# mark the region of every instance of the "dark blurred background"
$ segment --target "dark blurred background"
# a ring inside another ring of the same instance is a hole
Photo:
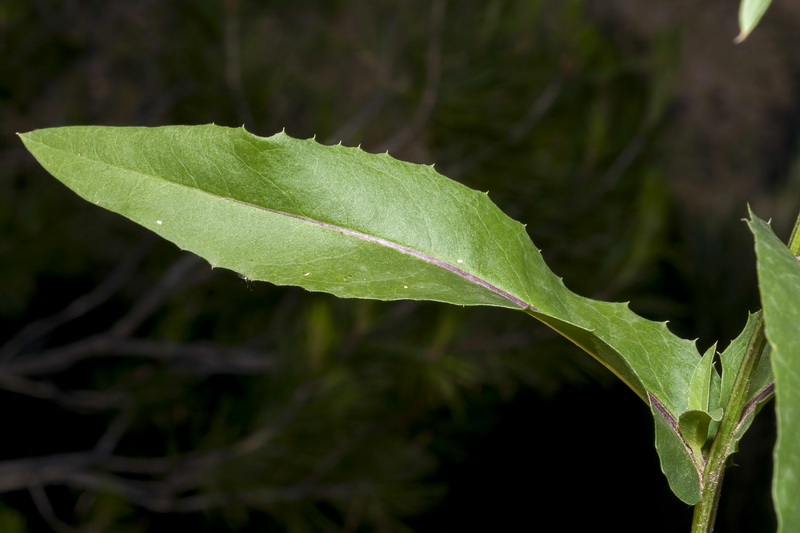
[[[417,162],[436,163],[439,172],[490,194],[503,211],[524,223],[551,266],[576,293],[608,300],[630,300],[633,309],[698,342],[701,352],[718,340],[723,348],[758,307],[750,237],[742,221],[748,203],[786,238],[798,206],[800,179],[796,165],[800,113],[800,6],[777,0],[749,41],[735,46],[737,2],[723,0],[656,2],[629,0],[411,0],[177,1],[3,0],[0,4],[0,322],[0,532],[137,532],[154,531],[365,532],[486,530],[566,531],[608,526],[614,531],[688,531],[692,510],[672,496],[660,471],[647,407],[591,358],[522,313],[414,302],[353,301],[243,280],[160,241],[140,227],[82,201],[41,170],[13,133],[60,125],[244,124],[254,134],[270,135],[284,128],[290,135],[343,143]],[[774,420],[765,407],[726,477],[717,532],[774,531],[769,489]]]

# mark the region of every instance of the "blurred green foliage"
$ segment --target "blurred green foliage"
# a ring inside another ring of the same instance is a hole
[[[192,261],[170,274],[185,256],[118,217],[85,204],[39,170],[10,132],[68,124],[147,125],[214,122],[268,135],[285,127],[290,135],[363,146],[417,162],[436,162],[439,171],[489,194],[509,215],[525,223],[550,264],[579,293],[605,299],[633,299],[636,310],[652,318],[691,318],[691,311],[669,292],[682,250],[675,243],[674,205],[655,163],[659,132],[668,115],[679,39],[667,34],[646,48],[587,20],[581,1],[359,2],[355,0],[281,2],[232,0],[104,2],[94,1],[8,0],[0,4],[0,94],[4,135],[0,142],[0,343],[99,286],[118,263],[138,265],[102,305],[31,341],[0,366],[0,371],[119,327],[150,295],[157,301],[126,336],[197,350],[210,357],[157,357],[141,346],[121,354],[101,351],[33,379],[65,391],[90,390],[110,396],[110,403],[78,408],[58,396],[41,399],[7,389],[0,392],[10,429],[39,424],[2,440],[2,461],[93,449],[109,425],[122,421],[112,455],[143,460],[127,470],[100,473],[105,480],[117,475],[123,485],[89,487],[64,479],[45,488],[51,509],[19,489],[0,497],[0,531],[49,531],[65,522],[86,531],[141,532],[177,527],[201,531],[403,531],[413,522],[420,532],[448,511],[446,493],[459,493],[442,472],[465,459],[464,437],[489,432],[498,412],[523,389],[545,398],[591,379],[611,388],[611,375],[524,314],[409,302],[346,301],[247,281]],[[644,444],[652,438],[645,408],[641,431]],[[643,445],[651,469],[658,470],[654,449]],[[253,367],[233,365],[243,353]]]

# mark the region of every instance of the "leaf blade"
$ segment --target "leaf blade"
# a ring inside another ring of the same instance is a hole
[[[446,260],[426,254],[413,240],[403,243],[405,228],[395,226],[383,240],[361,231],[358,222],[346,227],[334,220],[336,214],[320,212],[319,205],[374,205],[380,191],[368,190],[358,202],[337,201],[344,193],[336,188],[342,183],[330,184],[309,199],[308,184],[288,180],[279,184],[260,179],[278,167],[297,168],[284,152],[303,142],[278,133],[264,150],[270,152],[269,162],[258,161],[260,154],[247,153],[247,144],[256,138],[243,130],[211,127],[189,128],[124,128],[129,143],[152,152],[154,145],[180,145],[170,162],[166,148],[145,160],[134,148],[119,156],[113,156],[120,143],[114,142],[115,131],[101,130],[109,138],[94,159],[85,152],[93,148],[80,141],[87,137],[98,143],[96,128],[67,128],[68,139],[61,155],[40,159],[43,165],[58,176],[60,159],[76,152],[81,160],[73,161],[65,183],[87,200],[124,215],[173,242],[206,258],[213,265],[232,269],[249,278],[333,293],[342,297],[370,297],[378,299],[427,299],[463,305],[497,305],[514,308],[524,307],[526,303],[491,284],[514,285],[505,279],[487,281],[479,276],[490,269],[485,267],[475,275],[458,267],[480,253],[486,239],[474,241],[470,249],[451,245],[439,246],[440,255],[451,255]],[[476,226],[465,219],[478,210],[489,218],[502,219],[501,232],[512,233],[522,226],[506,217],[483,195],[448,180],[444,194],[462,197],[466,207],[457,206],[446,214],[465,226]],[[407,282],[388,286],[379,279],[374,284],[348,276],[352,266],[371,263]],[[424,180],[436,173],[431,168],[392,160],[390,164],[410,169]],[[134,168],[148,159],[161,165],[145,174]],[[363,218],[381,218],[386,214],[368,207],[359,214]],[[252,249],[258,234],[270,236],[263,249]],[[308,143],[303,149],[357,150]],[[205,176],[218,167],[219,178],[205,180],[200,188],[197,176]],[[32,151],[36,138],[30,134],[22,139]],[[263,166],[248,173],[248,159]],[[321,276],[308,269],[324,263]],[[339,213],[339,218],[355,218],[356,212]],[[212,149],[228,141],[230,151]],[[371,242],[368,255],[357,250]],[[319,170],[312,168],[299,176],[308,177]],[[266,191],[246,186],[257,181]],[[415,283],[426,276],[434,278],[430,283]],[[408,216],[392,215],[391,220],[404,220]],[[80,179],[85,175],[100,176],[92,180]],[[436,287],[455,284],[449,291]],[[330,268],[335,258],[343,264]],[[260,254],[270,260],[251,259]],[[292,270],[292,264],[309,267]],[[123,188],[110,189],[110,182]],[[196,162],[207,161],[204,169]],[[60,139],[49,135],[48,142]],[[200,144],[205,150],[191,149]],[[197,218],[199,212],[208,223]],[[363,183],[350,189],[364,188]]]
[[[773,497],[779,524],[779,531],[797,531],[800,527],[800,508],[796,505],[800,494],[800,449],[796,446],[800,439],[800,374],[797,370],[800,365],[800,338],[797,333],[800,322],[800,262],[777,237],[767,223],[755,216],[751,211],[748,224],[755,237],[759,285],[761,293],[766,335],[772,350],[770,357],[775,383],[775,389],[778,436],[774,453]]]
[[[372,155],[355,148],[321,145],[312,140],[296,140],[282,133],[263,139],[240,129],[209,125],[153,128],[72,127],[33,131],[20,137],[47,170],[86,199],[132,219],[180,246],[206,258],[212,265],[232,269],[249,278],[325,292],[343,297],[432,300],[461,305],[489,305],[523,310],[560,331],[611,369],[653,408],[652,397],[673,420],[686,409],[690,380],[700,358],[694,343],[674,336],[665,325],[638,317],[624,304],[595,301],[573,294],[547,266],[522,225],[508,217],[483,194],[441,176],[431,167],[397,161],[386,154]],[[697,471],[684,460],[661,462],[668,478],[697,479]],[[692,487],[678,494],[686,503],[696,503]]]

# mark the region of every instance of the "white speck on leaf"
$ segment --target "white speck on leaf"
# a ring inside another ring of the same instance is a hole
[[[310,272],[308,272],[303,275],[305,276],[309,276],[310,274]]]
[[[461,259],[457,259],[457,263],[462,263],[465,262]]]
[[[408,289],[408,286],[406,285],[404,285],[404,289]]]
[[[157,225],[161,225],[164,223],[160,220],[157,220],[156,223]]]

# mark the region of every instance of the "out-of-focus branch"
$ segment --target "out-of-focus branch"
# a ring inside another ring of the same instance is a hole
[[[224,25],[225,71],[226,86],[235,106],[237,118],[243,124],[248,124],[251,128],[255,126],[252,112],[243,88],[242,80],[241,45],[240,4],[239,0],[225,0],[224,5],[225,16]]]
[[[411,142],[419,133],[432,116],[438,96],[442,73],[441,66],[443,31],[447,0],[436,0],[432,3],[426,66],[426,82],[418,106],[410,122],[393,136],[380,145],[377,151],[396,151],[401,149]]]
[[[66,392],[51,383],[31,380],[22,376],[6,373],[0,373],[0,388],[12,392],[43,400],[49,400],[61,405],[84,411],[88,410],[93,411],[121,407],[127,404],[129,399],[127,394],[120,392],[108,391],[104,392],[86,391],[72,391]]]
[[[0,492],[28,490],[42,515],[56,531],[61,523],[64,530],[73,533],[67,525],[60,522],[53,512],[43,488],[49,485],[65,485],[84,490],[114,492],[143,507],[160,512],[188,512],[226,505],[238,493],[234,492],[202,493],[204,483],[221,467],[249,454],[256,453],[280,434],[299,414],[317,389],[314,385],[307,385],[298,389],[287,402],[277,419],[231,445],[207,452],[191,452],[178,456],[143,458],[116,456],[109,453],[130,422],[130,414],[123,412],[91,451],[11,460],[0,462]],[[276,487],[276,499],[297,499],[297,487]],[[144,476],[151,479],[128,479],[121,474],[132,474],[140,478]],[[302,490],[313,491],[318,487],[305,483]]]
[[[382,110],[386,102],[386,96],[382,93],[378,93],[369,98],[353,117],[351,118],[332,134],[323,140],[323,144],[330,144],[340,142],[346,142],[351,138]]]
[[[91,453],[81,452],[75,453],[58,454],[44,457],[15,459],[0,462],[0,492],[28,489],[32,487],[60,483],[71,473],[85,469],[94,465],[96,456]]]
[[[129,428],[133,421],[135,416],[135,410],[132,406],[122,410],[115,418],[98,441],[93,451],[97,455],[110,456],[117,445]]]
[[[185,254],[171,265],[156,285],[142,295],[128,313],[113,326],[110,333],[114,336],[121,337],[128,337],[170,297],[179,289],[197,284],[211,276],[211,270],[207,267],[192,273],[192,270],[203,262],[199,257],[193,254]]]
[[[64,391],[51,382],[29,379],[33,376],[52,375],[90,358],[101,357],[141,357],[166,362],[183,372],[202,375],[219,374],[244,374],[261,373],[274,368],[275,359],[263,353],[252,350],[224,348],[209,342],[182,343],[130,338],[131,334],[154,313],[178,290],[201,282],[211,276],[211,268],[196,268],[203,263],[197,256],[187,254],[178,259],[151,289],[143,293],[130,309],[108,332],[83,339],[74,343],[36,353],[26,353],[24,357],[19,356],[27,346],[99,307],[128,283],[151,245],[149,240],[120,262],[115,269],[97,288],[75,300],[62,311],[27,326],[3,347],[4,360],[0,367],[0,389],[40,399],[50,400],[61,405],[81,410],[103,410],[127,405],[130,399],[124,391]]]
[[[57,517],[43,486],[33,486],[29,490],[31,497],[39,513],[55,533],[78,533],[80,530],[74,528],[63,522]]]
[[[145,339],[123,338],[107,335],[97,335],[71,344],[43,352],[9,364],[0,374],[0,376],[10,375],[27,376],[45,375],[65,370],[75,364],[94,357],[140,357],[171,363],[176,369],[193,374],[244,374],[261,373],[274,368],[275,358],[261,352],[227,348],[208,342],[183,343]]]
[[[641,154],[647,146],[649,139],[647,132],[637,135],[628,141],[625,147],[620,153],[609,168],[603,174],[598,182],[600,185],[599,190],[593,194],[599,195],[604,194],[611,190],[617,185],[621,178]]]
[[[384,44],[383,49],[379,57],[367,53],[363,50],[359,51],[364,56],[364,62],[370,65],[376,76],[376,80],[373,84],[373,93],[351,117],[341,125],[330,135],[323,140],[323,144],[346,143],[351,139],[382,111],[388,101],[384,88],[393,85],[393,77],[394,57],[397,47],[397,38],[398,30],[396,24],[396,19],[389,18],[384,29]]]
[[[106,491],[117,493],[132,503],[155,512],[189,513],[208,510],[226,506],[235,501],[242,502],[255,507],[295,501],[312,498],[319,499],[346,500],[364,492],[371,485],[364,481],[345,483],[315,484],[298,484],[254,491],[240,490],[222,491],[192,495],[176,495],[166,484],[128,480],[123,480],[105,474],[80,472],[71,474],[65,483],[71,487],[85,490]]]
[[[103,282],[90,292],[79,297],[58,313],[30,323],[24,327],[0,348],[0,369],[3,369],[11,358],[19,354],[27,344],[48,334],[57,328],[82,316],[106,302],[112,296],[122,289],[132,277],[144,258],[152,247],[154,240],[149,238],[139,246],[135,248],[124,258],[117,265],[111,273]]]
[[[187,490],[211,470],[240,457],[256,452],[276,437],[301,411],[315,391],[314,385],[307,385],[298,389],[287,402],[282,412],[274,423],[259,429],[229,446],[206,452],[191,452],[170,457],[135,458],[108,454],[108,435],[103,436],[94,450],[84,452],[57,454],[49,456],[9,460],[0,462],[0,492],[25,489],[38,485],[51,485],[63,482],[75,473],[97,469],[111,472],[144,475],[167,475],[165,482],[177,490]]]
[[[497,154],[505,147],[519,144],[533,129],[550,110],[563,92],[565,82],[561,79],[557,78],[551,80],[538,96],[533,100],[522,117],[511,127],[506,136],[496,143],[488,145],[476,151],[471,155],[463,158],[458,162],[448,166],[448,175],[452,177],[458,177],[471,171],[481,163]]]
[[[234,356],[226,358],[215,347],[200,344],[186,345],[128,338],[142,322],[151,316],[176,290],[200,282],[212,274],[206,267],[192,275],[191,270],[203,262],[197,256],[185,255],[175,262],[152,289],[144,293],[125,315],[112,328],[110,334],[100,335],[40,353],[29,353],[24,357],[18,357],[29,344],[48,335],[58,328],[66,325],[105,303],[128,283],[152,245],[153,240],[149,239],[122,260],[113,271],[98,287],[75,300],[60,312],[27,325],[0,349],[0,388],[41,399],[49,399],[63,405],[84,409],[101,409],[121,405],[124,399],[122,393],[64,392],[53,384],[27,379],[32,375],[42,375],[63,370],[84,359],[100,355],[116,355],[141,356],[184,363],[184,367],[192,371],[204,373],[227,371],[235,373],[264,371],[267,359],[252,353],[237,352]]]

